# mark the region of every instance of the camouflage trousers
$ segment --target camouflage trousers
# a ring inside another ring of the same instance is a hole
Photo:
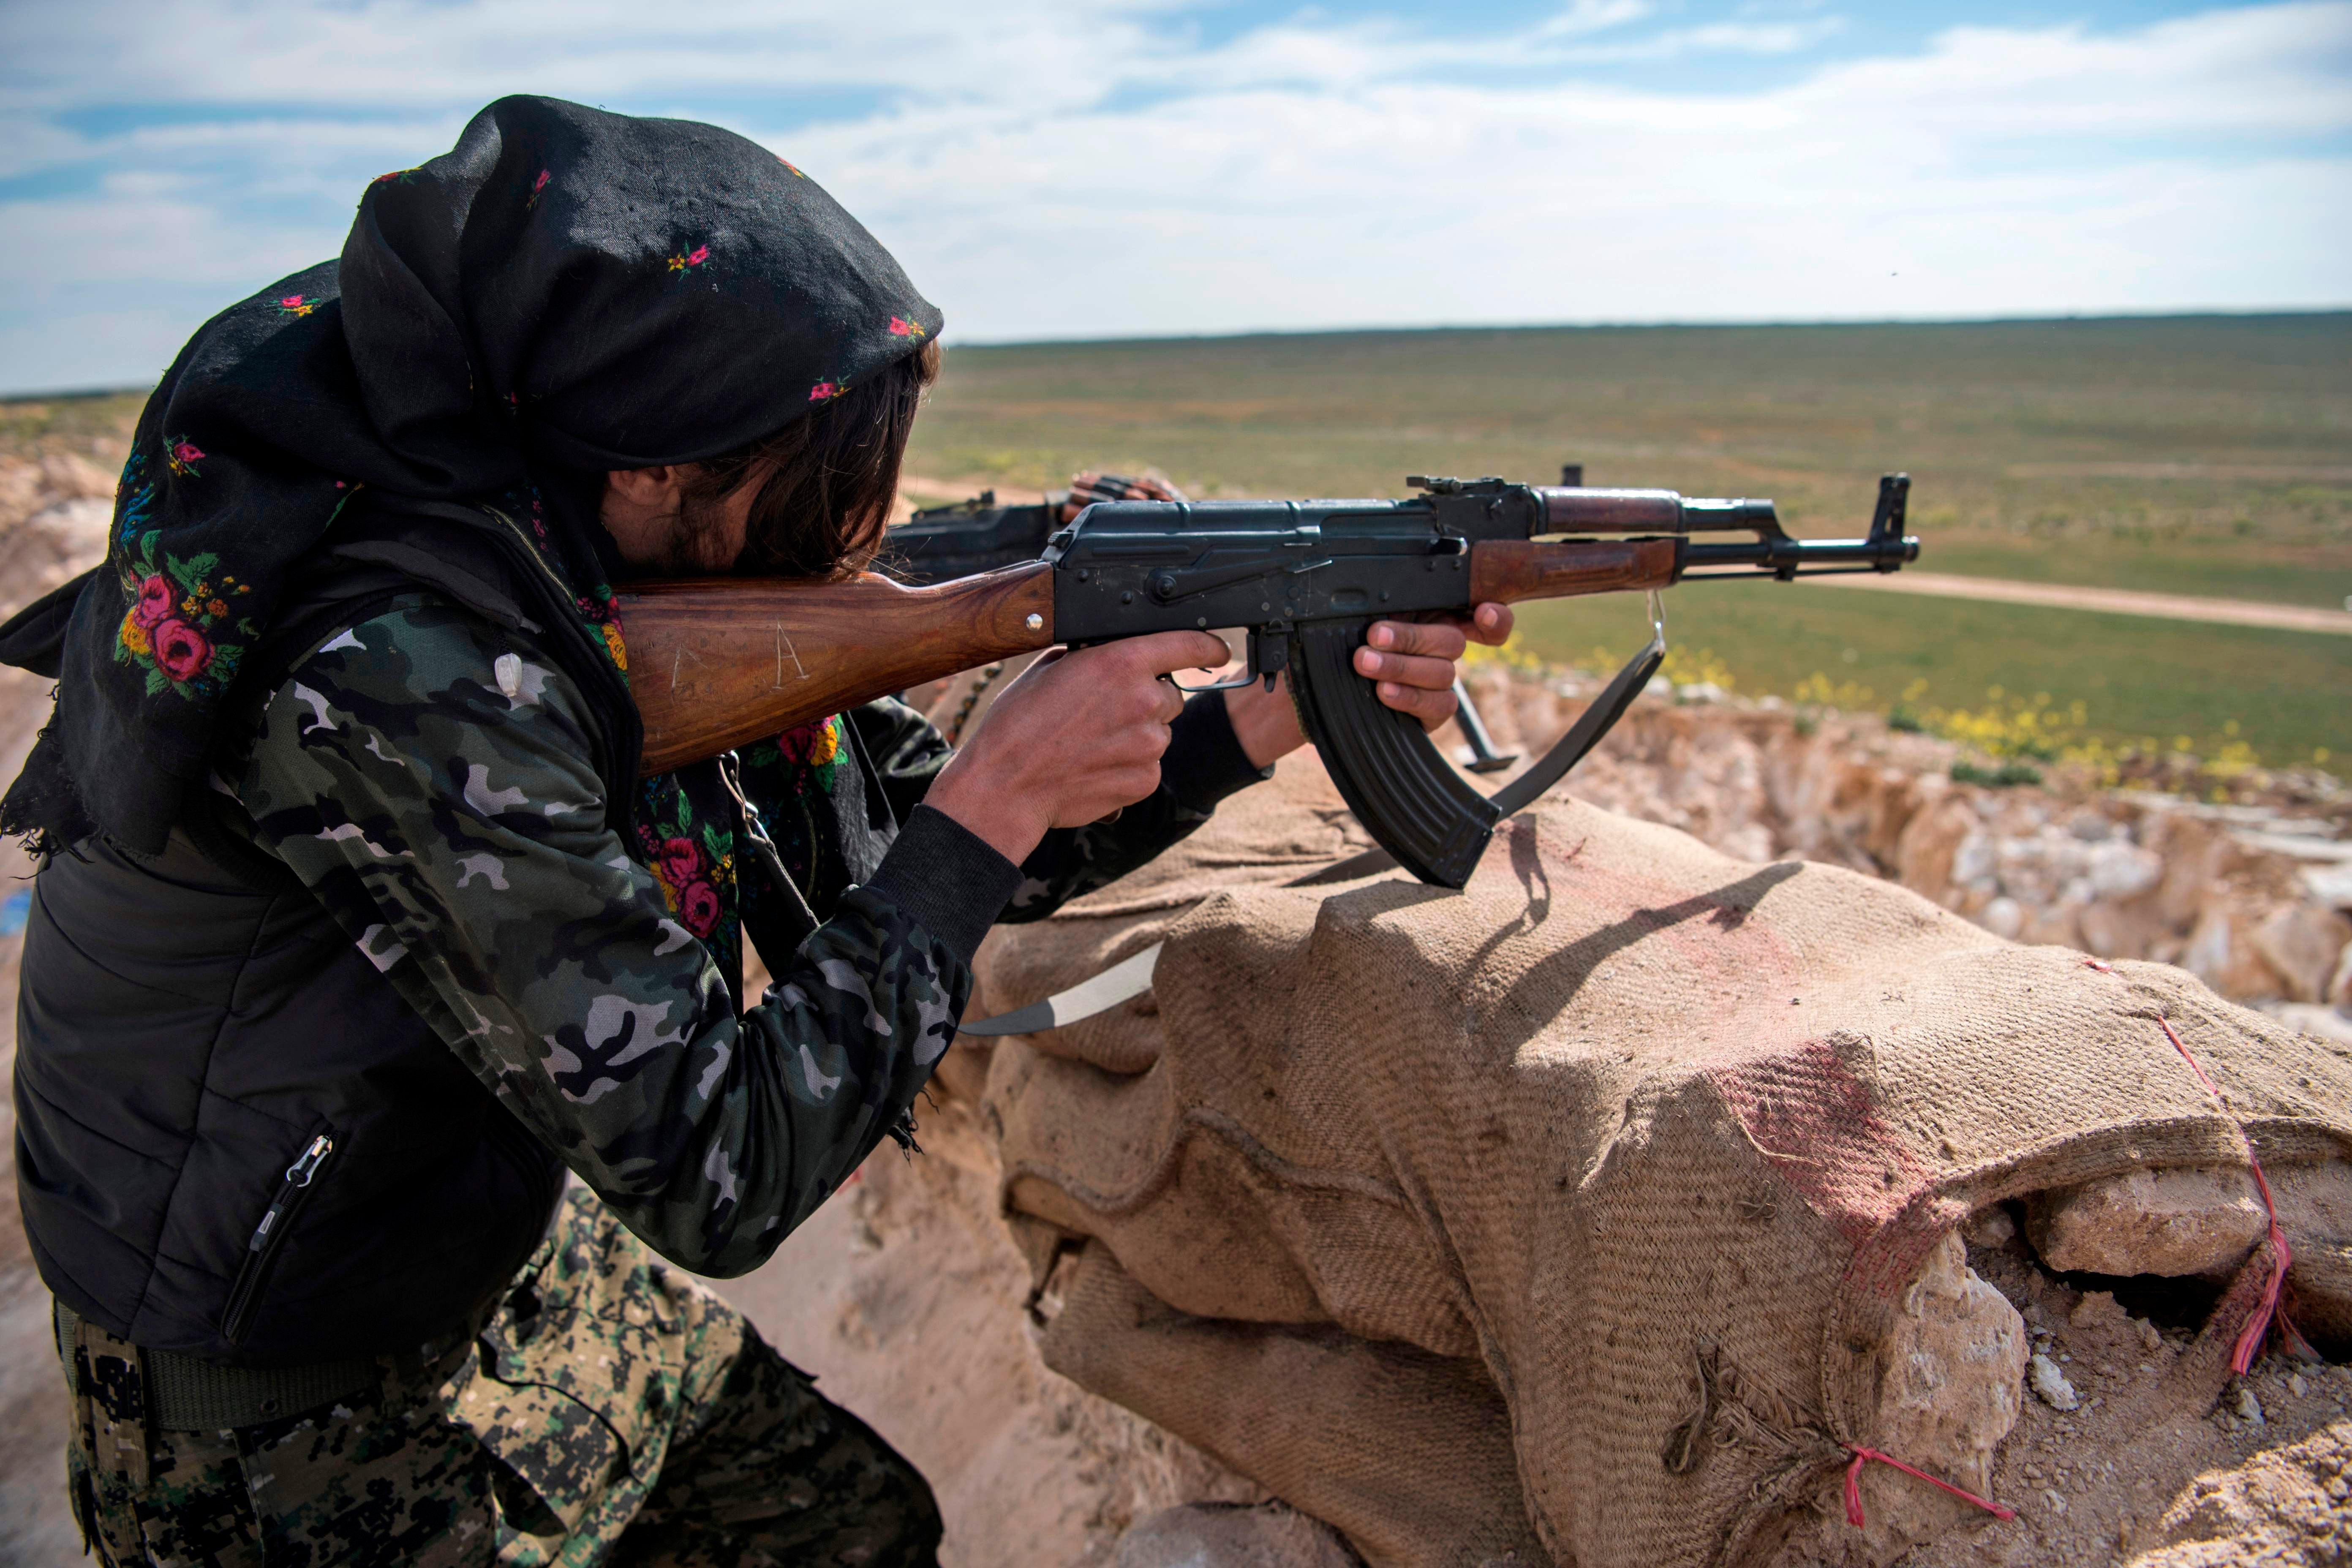
[[[555,1226],[476,1334],[422,1362],[386,1361],[383,1385],[304,1415],[217,1433],[147,1430],[135,1351],[86,1322],[81,1328],[68,1477],[86,1539],[104,1563],[310,1568],[331,1564],[673,1565],[857,1564],[879,1568],[933,1563],[941,1523],[921,1476],[857,1418],[825,1400],[735,1311],[698,1282],[662,1265],[589,1193],[568,1192]]]

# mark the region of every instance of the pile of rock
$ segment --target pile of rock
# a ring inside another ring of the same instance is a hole
[[[1685,829],[1725,852],[1759,861],[1790,856],[1829,861],[1896,880],[2006,938],[2080,948],[2100,956],[2180,963],[2225,995],[2284,1016],[2304,1029],[2352,1041],[2352,791],[2325,774],[2304,773],[2263,804],[2218,804],[2144,789],[2105,789],[2062,766],[2040,786],[1990,788],[1951,779],[1960,749],[1948,741],[1892,731],[1876,716],[1799,710],[1773,698],[1752,701],[1659,682],[1570,781],[1572,792],[1602,806]],[[1564,731],[1599,684],[1586,678],[1484,666],[1470,685],[1499,747],[1534,755]]]

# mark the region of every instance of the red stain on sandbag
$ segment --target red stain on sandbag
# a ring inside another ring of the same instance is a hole
[[[1868,1046],[1850,1037],[1834,1037],[1803,1042],[1788,1050],[1706,1073],[1754,1147],[1813,1210],[1831,1221],[1851,1245],[1857,1246],[1901,1213],[1929,1180],[1927,1167],[1877,1114],[1873,1088],[1848,1065],[1845,1052]]]

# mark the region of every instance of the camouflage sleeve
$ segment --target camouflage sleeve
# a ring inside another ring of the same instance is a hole
[[[577,689],[528,641],[420,595],[326,641],[269,698],[225,774],[259,843],[286,862],[499,1099],[661,1254],[698,1272],[731,1276],[754,1267],[847,1175],[913,1100],[949,1041],[970,991],[970,954],[1018,872],[939,812],[918,812],[874,878],[845,897],[761,1004],[738,1017],[712,954],[672,918],[653,876],[626,855],[591,758],[593,719]]]
[[[1235,737],[1220,692],[1192,698],[1171,727],[1159,788],[1146,799],[1125,808],[1112,822],[1052,831],[1021,866],[1022,880],[1000,919],[1006,924],[1041,920],[1067,901],[1118,879],[1146,863],[1206,823],[1221,799],[1273,775],[1250,762]]]

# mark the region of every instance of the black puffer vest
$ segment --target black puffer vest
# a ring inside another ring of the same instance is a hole
[[[37,878],[22,964],[16,1083],[18,1176],[26,1227],[44,1281],[74,1311],[136,1344],[246,1365],[293,1364],[410,1348],[457,1325],[506,1281],[543,1235],[563,1179],[562,1163],[497,1103],[283,865],[215,823],[206,797],[193,800],[162,855],[140,858],[99,837],[49,859]],[[349,519],[280,612],[247,677],[264,695],[310,647],[402,594],[426,587],[504,624],[541,633],[603,720],[607,799],[631,799],[639,728],[624,686],[589,640],[560,584],[506,525],[465,508],[403,505]]]

